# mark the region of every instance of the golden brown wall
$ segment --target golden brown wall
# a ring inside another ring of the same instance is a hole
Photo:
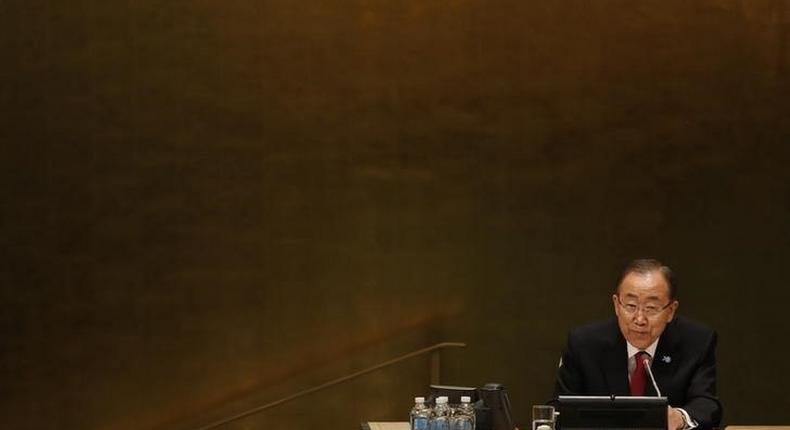
[[[0,1],[0,196],[0,239],[3,283],[0,289],[0,427],[19,429],[185,429],[440,340],[466,340],[469,348],[444,354],[444,382],[476,385],[495,380],[509,385],[518,423],[525,423],[529,405],[548,398],[563,337],[571,325],[610,314],[608,292],[623,260],[637,256],[658,255],[681,275],[681,311],[719,329],[720,386],[728,423],[790,423],[787,375],[773,376],[769,366],[783,364],[788,334],[786,265],[790,251],[790,105],[788,71],[789,2],[781,0],[545,1],[420,0],[278,1]],[[292,403],[228,428],[353,428],[362,420],[404,419],[411,397],[426,388],[428,363],[421,358],[311,398],[312,404]]]

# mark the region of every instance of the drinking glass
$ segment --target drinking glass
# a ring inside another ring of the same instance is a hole
[[[532,430],[555,430],[555,410],[553,406],[547,405],[534,405],[532,411]]]

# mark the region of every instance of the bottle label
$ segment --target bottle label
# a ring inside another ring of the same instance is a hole
[[[415,417],[413,420],[412,430],[429,430],[429,421],[427,417]]]
[[[440,419],[435,419],[431,421],[430,430],[449,430],[449,422],[450,421],[445,418],[438,418]]]

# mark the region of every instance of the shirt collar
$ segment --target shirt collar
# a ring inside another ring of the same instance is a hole
[[[632,357],[637,353],[641,351],[645,351],[650,355],[651,359],[655,356],[655,354],[660,337],[653,342],[653,343],[643,350],[636,347],[627,342],[627,348],[628,358]]]

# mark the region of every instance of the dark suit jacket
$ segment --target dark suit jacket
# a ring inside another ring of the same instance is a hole
[[[715,348],[717,336],[713,330],[683,317],[676,316],[666,327],[660,338],[652,364],[652,370],[662,395],[668,397],[670,406],[683,408],[703,428],[717,427],[721,421],[722,408],[716,394]],[[575,329],[570,332],[558,372],[555,390],[555,397],[559,395],[629,395],[628,362],[626,342],[618,326],[616,317],[608,320],[589,324]],[[648,383],[647,396],[656,395],[652,384]]]

